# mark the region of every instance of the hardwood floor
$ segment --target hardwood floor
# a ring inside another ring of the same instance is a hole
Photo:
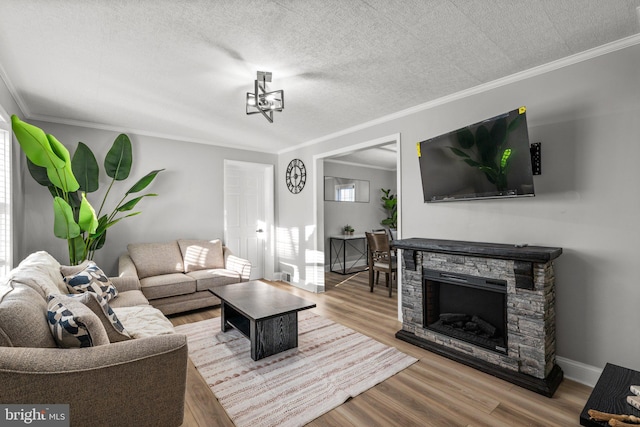
[[[311,422],[308,426],[427,426],[442,427],[461,426],[472,427],[528,426],[551,427],[579,426],[579,415],[591,391],[590,387],[565,379],[554,396],[550,399],[396,339],[394,335],[402,326],[397,320],[397,294],[390,299],[382,277],[373,294],[369,292],[367,271],[350,276],[328,273],[326,277],[326,292],[322,294],[309,293],[281,282],[268,282],[277,287],[315,302],[317,306],[313,311],[418,358],[418,362],[403,371]],[[189,362],[186,394],[184,427],[234,426],[191,362]],[[171,316],[172,322],[177,325],[220,316],[219,307]]]

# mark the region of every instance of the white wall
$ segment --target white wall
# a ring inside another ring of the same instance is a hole
[[[608,362],[640,370],[640,341],[636,330],[640,324],[638,264],[640,229],[640,79],[640,46],[636,45],[560,68],[547,67],[544,73],[531,72],[472,92],[466,97],[432,105],[428,108],[355,130],[288,153],[279,159],[280,167],[290,158],[298,156],[309,160],[315,155],[394,133],[401,133],[401,169],[402,237],[420,237],[551,246],[563,248],[564,254],[555,262],[556,280],[557,353],[567,369],[582,365],[600,369]],[[537,196],[533,198],[425,204],[423,200],[415,143],[507,111],[522,105],[526,106],[532,142],[542,141],[542,175],[535,178]],[[310,228],[310,235],[316,232],[311,208],[316,192],[308,191],[294,197],[280,197],[280,230]],[[294,249],[297,254],[314,253],[313,239],[299,239]],[[309,266],[310,258],[294,258],[300,271]],[[311,276],[300,278],[303,282],[313,280]]]
[[[223,238],[223,161],[226,159],[275,164],[276,155],[232,149],[145,136],[129,134],[133,145],[133,167],[129,179],[115,183],[107,202],[108,209],[102,212],[110,212],[127,190],[140,178],[154,169],[165,169],[143,193],[157,193],[158,197],[145,198],[136,206],[142,213],[137,216],[124,219],[109,229],[105,246],[96,253],[95,261],[108,274],[117,274],[117,257],[126,250],[126,244],[136,242],[160,242],[180,238]],[[35,183],[25,168],[22,172],[24,177],[24,210],[22,223],[16,224],[16,233],[23,235],[24,244],[14,256],[14,263],[18,262],[33,251],[46,250],[62,263],[69,262],[66,241],[53,237],[53,215],[51,198],[46,188]],[[87,196],[97,210],[110,180],[104,173],[102,164],[105,156],[119,132],[108,131],[34,121],[32,123],[55,136],[73,153],[78,141],[82,141],[92,149],[101,167],[100,190]]]

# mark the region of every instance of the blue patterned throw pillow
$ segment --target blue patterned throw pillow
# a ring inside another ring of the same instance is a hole
[[[103,324],[109,339],[111,343],[123,341],[132,339],[108,303],[106,299],[93,292],[87,292],[81,295],[74,295],[78,299],[96,314]]]
[[[105,329],[101,321],[93,311],[81,302],[69,296],[63,295],[50,295],[48,299],[47,315],[47,319],[54,338],[59,347],[66,348],[77,348],[90,347],[109,344],[109,338]]]
[[[70,292],[75,294],[87,292],[93,292],[104,298],[108,301],[117,296],[117,290],[101,269],[92,261],[85,261],[77,266],[65,266],[60,268],[65,282]]]

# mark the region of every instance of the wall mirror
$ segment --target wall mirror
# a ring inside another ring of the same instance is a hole
[[[369,198],[370,188],[369,181],[346,178],[324,176],[324,201],[354,202],[369,203]]]

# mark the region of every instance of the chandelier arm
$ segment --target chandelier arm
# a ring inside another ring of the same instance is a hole
[[[259,108],[258,110],[262,113],[265,118],[271,123],[273,123],[273,119],[271,115],[273,114],[271,110],[269,110],[269,113],[271,114],[267,114],[263,109]]]

